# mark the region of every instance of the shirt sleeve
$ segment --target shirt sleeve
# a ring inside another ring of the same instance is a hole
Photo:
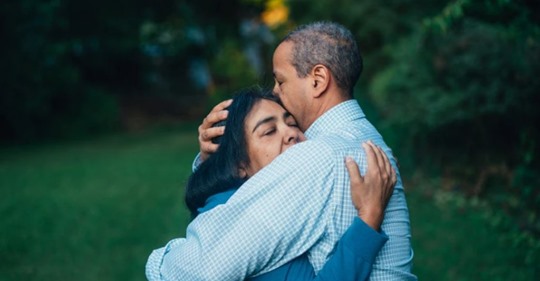
[[[147,276],[149,280],[239,280],[271,270],[289,261],[305,252],[319,240],[325,231],[324,206],[333,188],[334,168],[332,149],[322,144],[318,145],[312,141],[307,141],[291,148],[277,158],[269,165],[247,181],[226,203],[200,215],[191,222],[186,232],[186,237],[173,240],[163,249],[154,251],[147,262]]]
[[[197,169],[202,163],[203,162],[200,156],[200,153],[198,153],[195,158],[192,164],[192,172],[195,172]]]
[[[379,233],[372,229],[363,221],[356,216],[353,223],[344,234],[337,245],[335,251],[331,257],[325,264],[314,280],[321,281],[340,280],[345,281],[352,280],[350,281],[366,280],[369,278],[375,258],[388,239],[388,237],[384,232]],[[291,280],[303,280],[299,278]]]

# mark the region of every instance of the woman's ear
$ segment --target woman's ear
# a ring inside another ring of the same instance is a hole
[[[245,169],[243,165],[238,169],[238,174],[240,178],[244,179],[248,177],[248,174],[246,168]]]
[[[312,79],[313,79],[312,84],[314,92],[313,93],[313,97],[319,97],[327,90],[331,78],[331,74],[329,69],[325,66],[320,64],[316,64],[313,68],[311,72]]]

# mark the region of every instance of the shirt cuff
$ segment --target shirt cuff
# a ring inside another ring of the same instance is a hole
[[[380,233],[376,231],[370,227],[362,220],[358,217],[355,217],[353,223],[349,228],[343,235],[342,239],[348,241],[355,241],[344,245],[348,245],[349,250],[354,252],[357,255],[367,261],[373,263],[376,257],[381,249],[389,238],[381,229]]]
[[[173,248],[180,244],[182,239],[178,238],[172,240],[168,242],[166,246],[155,250],[152,252],[148,259],[146,267],[146,273],[147,279],[151,281],[156,280],[162,280],[161,275],[161,268],[166,254]]]
[[[150,281],[158,280],[162,280],[161,279],[160,269],[162,264],[165,251],[165,247],[163,247],[153,251],[149,257],[147,262],[145,271],[147,279]]]
[[[202,163],[203,162],[200,156],[200,153],[198,153],[195,158],[192,164],[192,172],[195,172]]]

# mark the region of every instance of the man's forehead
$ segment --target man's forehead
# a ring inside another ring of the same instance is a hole
[[[274,62],[282,60],[287,60],[290,58],[292,51],[293,44],[290,42],[286,42],[283,42],[276,47],[278,48],[275,49],[273,58]]]

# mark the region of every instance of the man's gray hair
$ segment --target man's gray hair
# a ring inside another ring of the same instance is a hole
[[[299,26],[288,34],[281,42],[293,42],[293,48],[291,61],[297,72],[300,78],[306,77],[315,65],[321,64],[329,68],[337,83],[338,87],[344,90],[352,97],[353,88],[357,81],[361,73],[363,68],[361,55],[354,38],[351,32],[342,25],[335,23],[322,21]]]

